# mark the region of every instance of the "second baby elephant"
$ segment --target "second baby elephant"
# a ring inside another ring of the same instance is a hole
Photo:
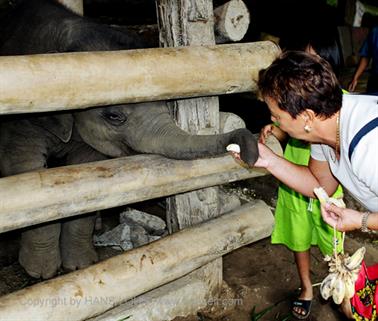
[[[192,159],[225,153],[227,145],[233,143],[241,145],[241,158],[249,164],[254,164],[258,156],[257,143],[253,135],[246,129],[239,129],[226,134],[212,135],[191,135],[177,127],[165,102],[149,102],[96,108],[70,113],[62,113],[40,114],[20,117],[12,116],[1,117],[0,132],[0,175],[7,176],[57,165],[75,164],[140,153],[153,153],[176,159]],[[128,38],[123,42],[120,40],[123,36],[117,34],[112,38],[110,29],[94,23],[74,14],[51,0],[31,0],[23,2],[17,9],[21,13],[8,22],[6,30],[12,33],[3,39],[4,46],[0,48],[2,54],[22,54],[58,51],[102,50],[118,50],[132,47],[132,39]],[[45,224],[27,229],[22,232],[19,256],[20,263],[31,276],[38,278],[49,278],[55,275],[61,264],[67,269],[72,270],[86,266],[97,260],[97,256],[92,244],[92,235],[94,223],[94,215],[87,215],[61,222]],[[27,13],[31,11],[30,21],[37,25],[28,25]],[[54,27],[49,35],[49,18]],[[80,34],[89,28],[92,33]],[[44,14],[35,12],[39,8]],[[18,27],[12,29],[12,22]],[[39,27],[37,19],[42,19]],[[72,45],[64,46],[65,42]],[[21,25],[27,25],[24,30]]]

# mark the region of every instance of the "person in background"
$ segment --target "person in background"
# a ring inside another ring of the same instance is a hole
[[[370,74],[368,80],[366,92],[367,94],[378,95],[378,26],[374,26],[370,31],[361,48],[359,52],[360,58],[359,63],[355,71],[353,78],[348,87],[348,90],[352,92],[356,89],[359,80],[361,76],[368,67],[371,60],[371,67]]]
[[[325,222],[339,231],[349,231],[359,229],[363,232],[378,230],[378,165],[377,160],[378,152],[378,100],[377,96],[343,94],[340,84],[329,63],[321,57],[298,51],[283,52],[267,69],[261,71],[258,83],[259,90],[270,111],[272,121],[280,123],[280,128],[292,137],[311,143],[311,154],[308,166],[295,164],[277,155],[264,144],[259,143],[259,157],[254,166],[264,168],[287,186],[308,197],[315,198],[313,190],[321,185],[329,195],[333,195],[340,183],[351,195],[366,207],[368,211],[363,212],[348,208],[340,208],[332,204],[321,205],[322,216]],[[378,263],[370,267],[370,278],[377,278],[373,280],[374,286],[369,287],[369,301],[359,305],[353,300],[361,294],[358,284],[359,280],[367,281],[363,267],[357,280],[355,297],[345,304],[350,312],[349,316],[358,320],[371,320],[377,314],[378,292],[375,285],[378,280]],[[359,303],[363,298],[359,297]]]
[[[312,245],[317,245],[323,255],[331,255],[333,251],[334,236],[333,229],[327,224],[322,219],[319,201],[317,199],[309,198],[298,193],[281,183],[278,190],[278,198],[275,213],[275,224],[271,239],[272,244],[283,244],[293,252],[296,265],[300,281],[300,294],[292,301],[292,313],[296,318],[305,319],[309,316],[313,297],[313,290],[310,272],[311,262],[310,249]],[[261,142],[264,142],[268,135],[272,134],[282,143],[287,140],[284,157],[294,163],[301,165],[307,165],[310,158],[310,146],[308,143],[292,138],[287,139],[287,134],[279,128],[279,122],[265,126],[261,132]],[[318,55],[328,61],[331,65],[335,73],[338,74],[341,63],[341,59],[338,45],[334,37],[324,37],[324,34],[322,38],[313,37],[299,49],[312,54]],[[340,186],[333,197],[342,197],[342,190]],[[337,232],[337,240],[341,245],[341,233]]]

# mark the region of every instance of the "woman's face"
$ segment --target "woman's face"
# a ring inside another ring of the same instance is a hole
[[[270,111],[271,115],[271,119],[278,127],[284,131],[290,136],[298,139],[309,140],[309,134],[305,132],[304,128],[306,125],[306,118],[300,114],[298,117],[294,118],[287,112],[279,108],[276,101],[270,97],[265,97],[265,101]]]

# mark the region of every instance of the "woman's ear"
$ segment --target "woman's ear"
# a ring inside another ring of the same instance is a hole
[[[301,113],[300,116],[303,122],[303,128],[306,133],[310,133],[312,130],[313,126],[313,122],[315,118],[315,114],[312,110],[308,109],[307,109]]]
[[[302,117],[302,118],[306,124],[311,124],[314,120],[316,117],[316,116],[313,110],[309,109],[307,109],[301,113],[300,117]]]

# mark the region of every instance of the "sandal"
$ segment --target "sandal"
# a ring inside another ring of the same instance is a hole
[[[296,318],[302,320],[306,319],[309,317],[311,310],[312,300],[309,300],[297,299],[293,301],[292,306],[292,315]],[[294,309],[295,307],[299,308],[303,311],[299,312],[295,311]]]

